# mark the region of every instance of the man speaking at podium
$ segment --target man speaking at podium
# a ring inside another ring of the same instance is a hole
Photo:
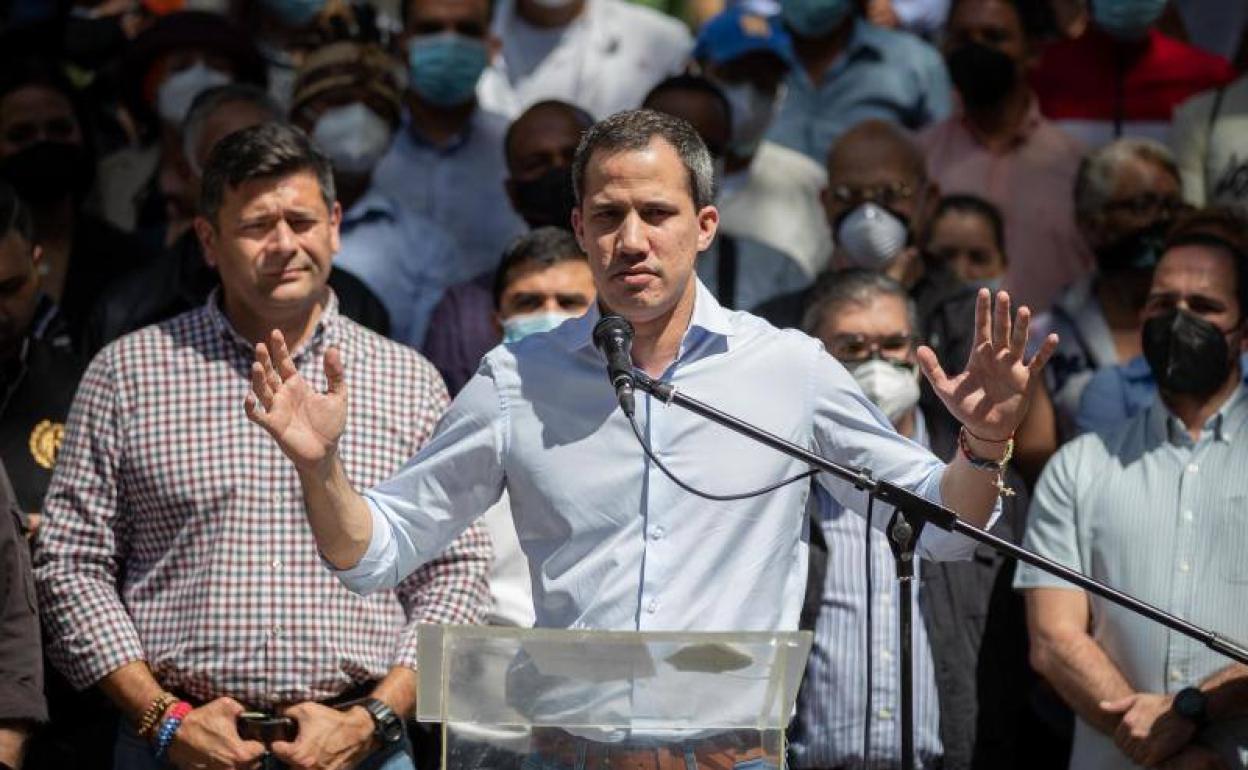
[[[695,257],[712,243],[718,225],[711,159],[703,142],[685,121],[645,110],[615,114],[586,131],[572,167],[577,201],[571,223],[593,271],[600,307],[547,332],[492,350],[450,408],[433,439],[393,478],[362,494],[354,490],[337,451],[348,408],[350,374],[333,352],[326,355],[327,393],[317,393],[296,371],[280,333],[257,347],[246,413],[269,432],[298,469],[309,520],[322,554],[349,588],[365,593],[390,586],[436,554],[508,490],[520,541],[532,566],[536,622],[541,627],[628,630],[795,630],[807,573],[802,518],[810,482],[790,484],[765,495],[729,502],[707,502],[680,489],[645,457],[618,403],[591,333],[602,312],[620,314],[635,328],[631,359],[639,369],[719,408],[843,464],[869,467],[875,474],[951,507],[972,524],[988,525],[999,493],[1000,466],[1056,338],[1047,339],[1033,360],[1024,361],[1030,314],[1024,307],[1011,320],[1008,296],[980,292],[974,351],[963,374],[949,378],[926,347],[918,353],[923,371],[955,417],[966,426],[960,456],[947,466],[918,445],[899,436],[841,366],[812,337],[776,329],[752,315],[724,310],[694,276]],[[718,495],[757,489],[808,470],[800,462],[644,395],[636,404],[641,433],[664,464],[689,485]],[[970,556],[973,542],[928,526],[919,547],[929,559]],[[844,506],[862,510],[860,494],[848,483],[821,474],[817,480]]]

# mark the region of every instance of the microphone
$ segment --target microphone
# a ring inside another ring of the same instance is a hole
[[[606,357],[608,378],[615,389],[620,406],[626,415],[631,418],[634,414],[634,388],[635,384],[631,356],[631,345],[634,333],[632,325],[624,318],[618,315],[604,315],[594,327],[592,336],[594,344]]]

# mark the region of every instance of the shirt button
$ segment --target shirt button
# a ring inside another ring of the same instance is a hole
[[[1190,564],[1186,561],[1180,562],[1179,568],[1181,572],[1186,573],[1190,571]]]
[[[661,526],[655,526],[651,532],[651,539],[656,541],[662,539],[665,534],[665,529]]]
[[[1182,679],[1182,673],[1178,668],[1173,668],[1170,672],[1169,677],[1172,682],[1180,682]]]
[[[880,656],[882,660],[887,661],[891,661],[893,657],[892,653],[886,649],[881,651]]]
[[[1189,509],[1182,511],[1182,517],[1184,520],[1189,522],[1193,520],[1194,516],[1193,511]]]
[[[275,570],[282,568],[282,561],[279,559],[274,559],[271,563],[272,568]]]
[[[278,624],[273,626],[271,630],[271,635],[275,638],[281,636],[283,630],[282,625]]]
[[[1199,469],[1198,465],[1193,463],[1188,465],[1186,470],[1190,474],[1194,474],[1198,473]]]
[[[651,600],[647,607],[647,612],[652,614],[658,611],[659,604],[657,600]]]
[[[880,708],[877,713],[877,717],[882,720],[888,720],[892,718],[892,713],[890,709],[884,708]]]
[[[279,505],[284,504],[285,500],[285,496],[281,493],[276,493],[272,499],[274,504]]]

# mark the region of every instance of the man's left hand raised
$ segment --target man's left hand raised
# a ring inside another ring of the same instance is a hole
[[[924,345],[917,352],[918,361],[934,390],[956,420],[962,423],[972,436],[983,441],[1002,443],[1011,438],[1026,413],[1042,370],[1058,344],[1057,335],[1049,335],[1029,362],[1024,361],[1031,315],[1027,307],[1021,307],[1011,322],[1009,296],[1004,292],[997,293],[995,304],[988,289],[981,289],[977,295],[974,338],[969,359],[963,372],[951,378],[945,373],[932,349]]]
[[[373,721],[367,710],[358,706],[342,711],[312,702],[295,705],[284,710],[283,714],[296,720],[299,728],[297,739],[293,742],[274,742],[271,746],[272,753],[291,767],[300,770],[348,770],[355,767],[375,749]]]

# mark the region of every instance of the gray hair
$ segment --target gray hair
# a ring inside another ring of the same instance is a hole
[[[911,334],[917,337],[921,335],[916,304],[902,285],[884,273],[863,268],[849,268],[838,271],[825,273],[815,285],[812,298],[806,308],[803,316],[802,329],[811,336],[818,337],[821,328],[829,316],[840,311],[848,305],[866,306],[879,297],[895,297],[903,302]]]
[[[252,84],[240,83],[230,83],[205,90],[194,99],[182,124],[182,145],[184,156],[192,172],[199,177],[203,177],[203,169],[199,167],[195,154],[205,122],[223,106],[241,103],[251,105],[264,115],[264,122],[278,122],[284,120],[285,115],[282,109],[266,91]]]
[[[690,194],[697,209],[710,205],[714,199],[715,189],[714,171],[710,154],[702,139],[689,123],[682,119],[648,109],[639,109],[614,114],[590,127],[584,134],[576,151],[572,167],[573,189],[577,205],[581,205],[588,162],[597,151],[612,154],[627,151],[645,150],[657,136],[670,145],[678,154],[687,172]]]
[[[1111,199],[1115,180],[1122,165],[1131,160],[1138,160],[1154,164],[1163,169],[1176,180],[1180,180],[1179,171],[1173,155],[1166,146],[1154,140],[1140,137],[1129,137],[1116,140],[1091,152],[1083,158],[1077,171],[1074,190],[1074,204],[1075,214],[1078,219],[1085,220],[1101,212]]]

